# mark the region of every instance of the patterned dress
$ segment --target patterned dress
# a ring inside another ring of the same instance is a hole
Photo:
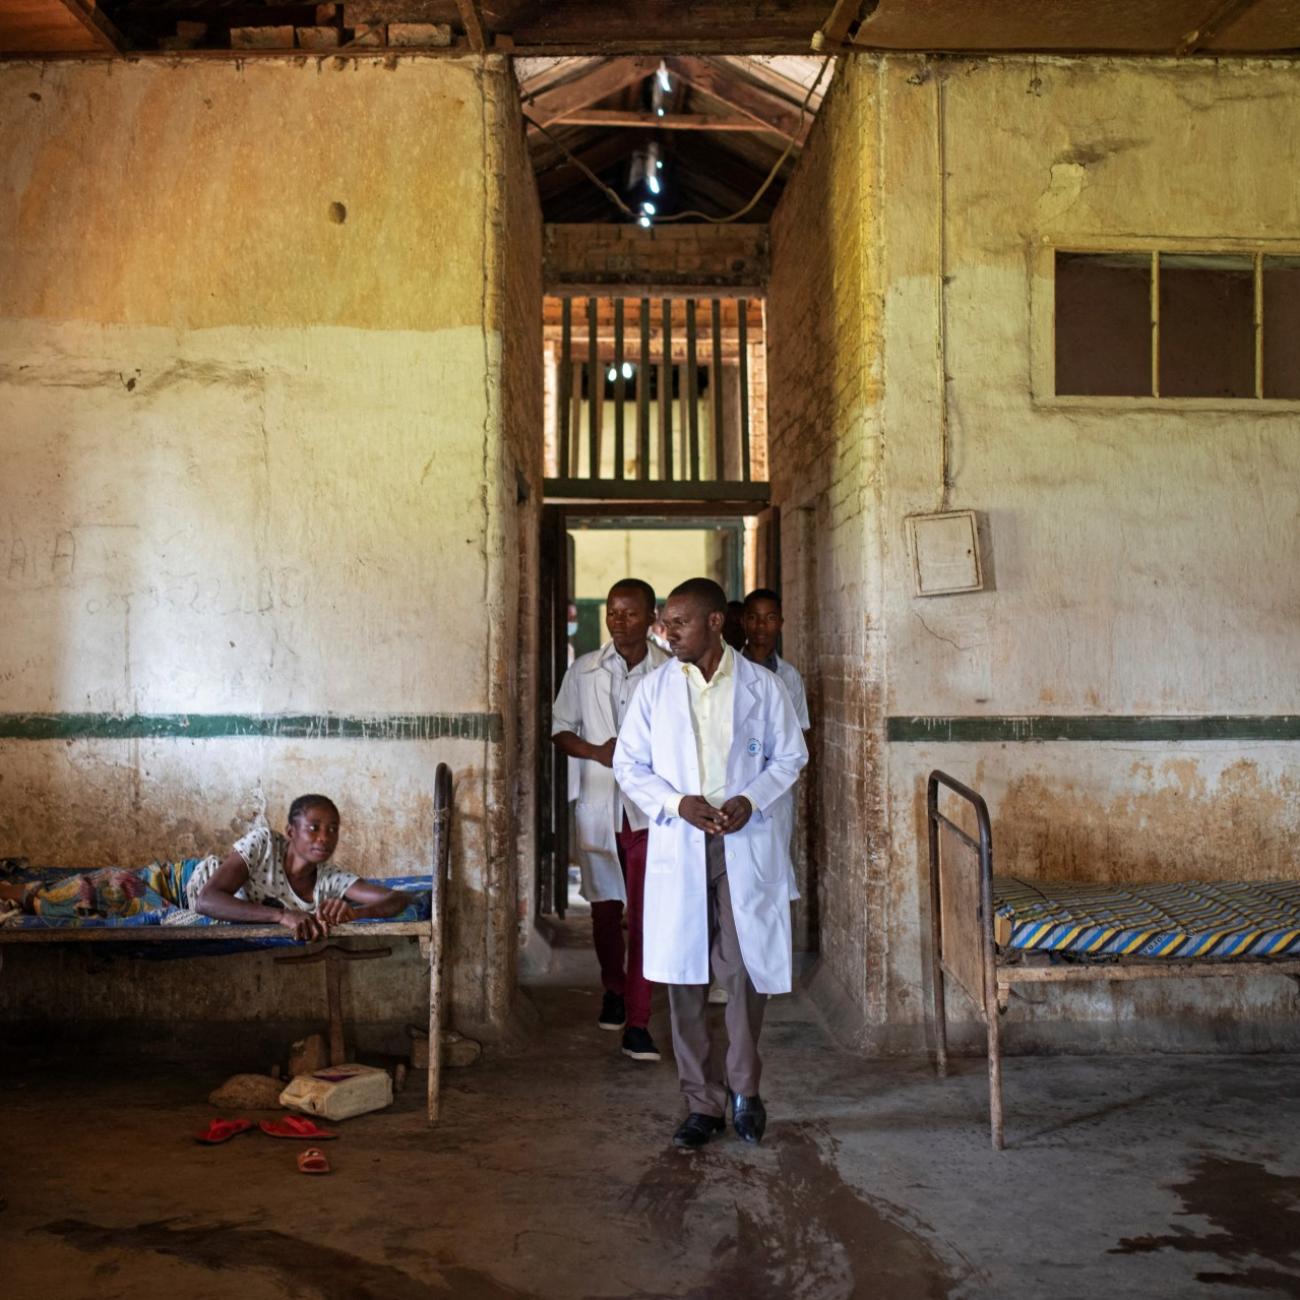
[[[50,871],[29,882],[22,903],[22,911],[51,920],[128,917],[176,908],[194,908],[200,892],[221,864],[218,856],[210,855],[128,869],[113,867],[86,872]],[[245,900],[310,913],[326,899],[343,896],[360,877],[330,863],[319,866],[313,898],[305,901],[295,893],[284,870],[288,843],[284,836],[262,825],[247,833],[233,847],[248,866],[248,880],[235,896]]]

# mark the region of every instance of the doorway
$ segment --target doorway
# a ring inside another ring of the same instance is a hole
[[[577,795],[569,762],[546,741],[551,731],[551,708],[563,676],[574,657],[598,648],[605,641],[604,604],[609,588],[622,577],[638,577],[654,586],[660,604],[674,585],[691,576],[708,576],[719,582],[730,599],[739,599],[752,587],[776,581],[773,511],[760,502],[686,506],[673,503],[583,502],[550,503],[543,508],[540,585],[540,609],[537,783],[537,867],[533,903],[534,917],[552,940],[564,940],[553,932],[553,923],[590,914],[580,892],[580,878],[571,858],[571,798]]]

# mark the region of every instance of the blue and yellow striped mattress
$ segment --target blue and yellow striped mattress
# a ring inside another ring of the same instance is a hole
[[[1121,885],[994,877],[995,939],[1000,947],[1032,952],[1054,952],[1096,957],[1207,959],[1252,959],[1300,956],[1300,881],[1190,882]]]

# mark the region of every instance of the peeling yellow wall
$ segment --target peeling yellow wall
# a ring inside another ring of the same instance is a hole
[[[878,385],[837,382],[821,407],[835,428],[820,445],[772,445],[786,529],[787,580],[811,586],[823,646],[814,693],[853,673],[882,680],[867,717],[1300,713],[1299,564],[1300,409],[1220,404],[1058,402],[1041,388],[1051,323],[1042,314],[1046,244],[1170,239],[1283,247],[1300,232],[1300,196],[1291,181],[1300,90],[1291,63],[898,57],[847,61],[773,226],[773,365],[783,293],[797,299],[799,270],[835,260],[843,238],[794,213],[816,204],[832,212],[856,186],[860,227],[876,254],[851,323],[820,342],[831,355],[861,360]],[[976,784],[989,799],[1003,869],[1099,879],[1295,876],[1300,815],[1293,744],[1213,741],[843,745],[827,738],[817,754],[823,785],[887,767],[885,797],[872,807],[861,843],[888,842],[877,876],[823,853],[821,905],[826,963],[869,1023],[872,1042],[915,1045],[925,991],[924,776],[935,765]],[[1132,1035],[1106,1038],[1107,1025],[1150,1015],[1154,1045],[1231,1040],[1223,1025],[1243,1016],[1242,1045],[1291,1043],[1290,991],[1269,982],[1210,981],[1148,989],[1053,991],[1009,1036],[1018,1044],[1136,1044]],[[943,507],[978,509],[988,524],[987,591],[925,600],[914,596],[905,517]],[[855,524],[861,501],[827,473],[808,479],[803,466],[877,445],[881,451],[862,488],[876,526]],[[861,176],[838,175],[829,190],[807,157],[875,145]],[[825,579],[846,528],[857,534],[866,599],[848,584]],[[773,371],[773,430],[810,406],[807,395],[783,392]],[[840,638],[855,616],[884,630],[880,643],[862,648]],[[852,921],[830,917],[849,885],[862,892]],[[805,310],[838,311],[825,292],[807,295]],[[861,944],[843,944],[836,929],[863,924]],[[946,422],[950,486],[940,483]],[[861,328],[875,321],[879,338],[862,348]],[[843,645],[849,668],[823,659]]]
[[[472,258],[463,242],[473,226],[482,240],[484,195],[483,98],[471,61],[395,62],[322,59],[299,65],[268,60],[21,65],[3,69],[4,132],[0,134],[0,260],[5,265],[4,314],[20,318],[173,328],[339,326],[420,332],[482,323],[482,254]],[[333,202],[347,207],[342,225],[329,215]]]
[[[527,209],[532,177],[503,137],[519,123],[494,107],[515,93],[504,60],[7,65],[0,69],[0,385],[6,458],[0,561],[7,624],[0,645],[0,714],[460,714],[512,724],[515,699],[501,664],[516,657],[515,627],[482,616],[518,604],[518,561],[501,550],[515,514],[516,476],[539,477],[525,453],[500,451],[530,420],[516,393],[533,382],[526,370],[502,398],[506,284],[540,304],[540,232],[505,243],[508,203]],[[511,995],[486,969],[513,948],[515,850],[504,842],[501,744],[477,740],[271,739],[4,741],[0,849],[42,861],[93,865],[222,848],[256,814],[280,824],[288,799],[310,786],[334,794],[345,816],[339,859],[379,877],[427,867],[433,766],[451,762],[458,782],[450,972],[457,1018],[480,1028],[501,1024]]]

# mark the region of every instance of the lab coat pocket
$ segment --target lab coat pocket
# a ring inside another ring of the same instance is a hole
[[[596,803],[579,800],[575,806],[575,825],[577,836],[577,847],[584,852],[612,852],[615,844],[609,804],[604,801]]]
[[[677,818],[664,825],[651,825],[648,838],[646,866],[647,874],[661,876],[670,874],[675,870],[676,854],[676,834]]]
[[[773,884],[786,879],[788,868],[786,859],[788,855],[775,832],[776,822],[771,815],[756,823],[752,818],[746,838],[746,846],[755,876],[762,884]]]

